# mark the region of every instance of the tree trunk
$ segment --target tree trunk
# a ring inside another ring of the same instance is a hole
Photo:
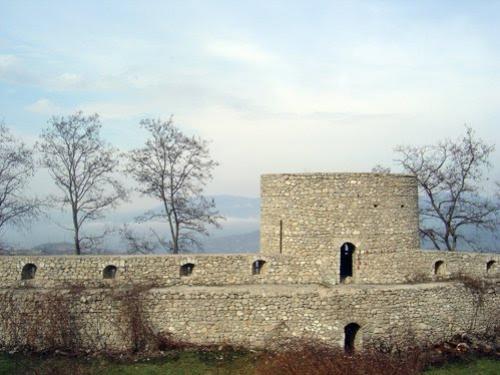
[[[74,240],[75,246],[75,251],[76,255],[81,255],[80,241],[79,240],[77,232],[75,232]]]
[[[76,255],[81,255],[81,251],[79,235],[79,229],[77,212],[75,208],[73,207],[72,211],[74,230],[74,237],[75,251]]]
[[[172,250],[173,254],[177,254],[179,253],[178,238],[178,233],[175,233],[173,236],[172,240],[173,244],[173,248]]]

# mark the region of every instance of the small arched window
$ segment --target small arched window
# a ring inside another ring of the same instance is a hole
[[[21,279],[24,280],[34,279],[37,269],[36,265],[31,263],[27,263],[29,264],[24,265],[21,275]]]
[[[190,276],[192,273],[195,266],[193,263],[185,263],[187,264],[183,264],[180,268],[180,275],[181,277]]]
[[[440,260],[438,261],[436,261],[434,265],[434,275],[441,276],[445,274],[445,265],[444,261]]]
[[[114,279],[116,275],[117,271],[117,267],[113,265],[109,265],[105,267],[103,271],[103,278],[106,279]]]
[[[491,260],[487,262],[486,267],[486,271],[488,274],[493,273],[495,272],[496,264],[497,263],[493,260]]]
[[[353,256],[356,248],[355,245],[349,242],[345,242],[340,248],[340,281],[345,283],[346,278],[353,276]]]
[[[264,260],[257,260],[253,262],[252,267],[252,275],[258,275],[262,273],[263,269],[263,268],[266,263]]]

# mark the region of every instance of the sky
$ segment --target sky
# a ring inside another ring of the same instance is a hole
[[[125,150],[140,146],[146,136],[137,124],[142,118],[167,118],[171,115],[184,132],[201,136],[210,141],[211,155],[220,164],[207,188],[208,194],[229,194],[254,197],[259,195],[259,176],[263,173],[299,172],[368,171],[376,164],[386,165],[396,171],[394,147],[401,144],[423,144],[464,133],[464,123],[474,128],[480,137],[492,143],[500,141],[500,1],[209,1],[42,1],[0,0],[0,118],[19,137],[33,143],[51,115],[65,115],[80,110],[101,115],[104,139]],[[500,155],[497,150],[492,158],[492,179],[500,180]],[[52,188],[42,171],[35,180],[39,193]]]

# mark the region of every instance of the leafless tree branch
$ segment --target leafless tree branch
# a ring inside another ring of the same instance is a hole
[[[0,233],[8,225],[22,226],[28,224],[40,214],[41,200],[28,197],[24,191],[25,188],[35,171],[35,166],[33,156],[33,151],[23,143],[12,136],[8,128],[4,125],[0,123]]]
[[[215,208],[215,201],[206,199],[202,194],[204,185],[212,178],[211,170],[218,164],[210,158],[207,142],[196,137],[189,137],[185,135],[175,126],[171,117],[168,121],[146,119],[141,121],[141,126],[150,134],[144,147],[133,150],[128,154],[128,163],[125,171],[134,178],[138,184],[140,194],[158,199],[162,205],[161,211],[148,212],[138,220],[144,221],[159,218],[164,220],[168,223],[170,234],[169,251],[175,253],[199,246],[198,235],[208,235],[207,225],[220,226],[219,221],[222,217]]]
[[[486,198],[484,187],[486,179],[484,175],[491,166],[489,159],[494,149],[494,145],[489,144],[478,138],[470,127],[466,127],[465,135],[459,139],[442,141],[434,145],[418,146],[400,146],[395,149],[399,156],[397,160],[406,172],[416,176],[420,191],[425,198],[420,207],[420,233],[422,237],[431,241],[436,249],[456,250],[458,241],[462,240],[472,246],[478,242],[473,238],[468,238],[463,229],[471,226],[480,229],[494,232],[498,228],[500,208],[499,199]]]
[[[43,132],[37,146],[42,156],[42,165],[48,169],[56,185],[62,193],[55,201],[64,207],[69,206],[71,210],[74,235],[75,252],[80,255],[82,250],[94,248],[99,241],[99,236],[82,236],[82,229],[87,222],[102,218],[106,210],[117,206],[120,201],[126,198],[126,190],[114,176],[118,166],[117,151],[101,139],[100,134],[101,124],[98,115],[84,116],[81,111],[67,117],[54,117],[49,121],[49,125]]]

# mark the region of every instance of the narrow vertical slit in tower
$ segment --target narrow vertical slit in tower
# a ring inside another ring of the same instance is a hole
[[[282,253],[283,236],[283,220],[280,220],[280,226],[279,243],[279,251],[281,255]]]

